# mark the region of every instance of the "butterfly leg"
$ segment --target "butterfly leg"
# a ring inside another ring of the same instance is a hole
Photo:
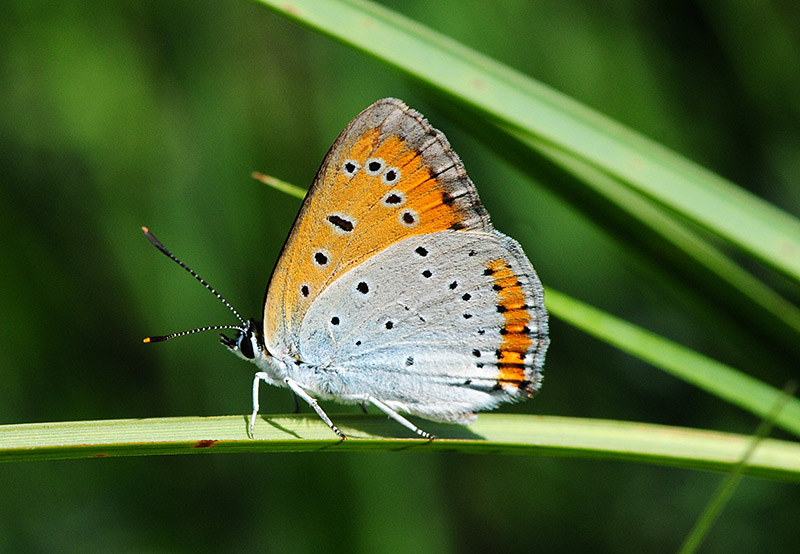
[[[254,439],[254,429],[255,423],[259,409],[259,385],[261,380],[269,382],[267,374],[263,372],[257,372],[254,377],[252,393],[253,407],[253,411],[251,415],[248,431],[249,438]]]
[[[346,398],[363,402],[369,402],[375,406],[391,418],[423,438],[431,439],[432,440],[436,438],[435,435],[429,433],[419,428],[403,416],[378,399],[370,395],[354,395]]]
[[[317,400],[309,395],[298,383],[289,377],[285,377],[284,381],[291,390],[298,396],[308,403],[314,410],[317,414],[331,429],[335,433],[344,441],[347,437],[336,427],[328,416],[319,405]]]

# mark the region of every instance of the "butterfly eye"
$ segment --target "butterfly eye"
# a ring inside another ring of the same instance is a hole
[[[383,171],[385,167],[385,163],[383,159],[379,158],[371,158],[366,161],[365,165],[365,169],[368,175],[375,176],[380,175]]]
[[[242,356],[248,359],[255,359],[255,354],[253,349],[252,338],[252,334],[248,332],[246,333],[239,333],[237,337],[237,345]]]
[[[359,162],[351,159],[346,159],[343,163],[341,167],[341,172],[347,176],[348,178],[352,178],[356,174],[360,168]]]
[[[400,170],[395,167],[388,167],[383,173],[381,177],[384,184],[391,186],[399,180],[400,176]]]

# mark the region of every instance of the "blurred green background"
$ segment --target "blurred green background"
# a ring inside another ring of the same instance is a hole
[[[236,323],[223,306],[147,243],[139,229],[144,224],[223,293],[245,315],[259,316],[266,281],[300,203],[250,179],[256,169],[307,187],[336,134],[362,109],[381,96],[399,96],[447,134],[470,172],[497,227],[520,240],[546,284],[704,352],[779,387],[797,371],[797,363],[774,363],[769,347],[731,328],[717,310],[631,255],[549,189],[517,171],[463,124],[443,98],[358,53],[311,33],[250,1],[6,2],[0,20],[0,384],[0,423],[248,413],[253,367],[230,356],[211,333],[146,347],[140,338],[203,325]],[[670,552],[676,549],[723,477],[716,474],[630,464],[555,458],[429,454],[416,452],[190,456],[0,464],[0,552],[248,552],[316,551],[334,552]],[[798,215],[800,162],[800,4],[789,2],[556,2],[552,1],[394,2],[385,4],[594,107]],[[753,417],[553,320],[545,386],[536,400],[504,409],[525,413],[624,419],[751,433],[757,423]],[[797,552],[800,491],[796,486],[746,478],[706,542],[703,552]],[[294,407],[288,391],[262,390],[263,413],[285,413]],[[332,416],[352,408],[327,405]]]

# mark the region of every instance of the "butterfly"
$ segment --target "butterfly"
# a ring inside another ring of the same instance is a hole
[[[462,163],[443,134],[431,126],[423,116],[397,99],[387,98],[371,104],[346,127],[330,148],[304,201],[268,283],[262,321],[244,320],[228,302],[144,228],[147,239],[198,279],[234,312],[242,325],[209,327],[144,340],[154,342],[209,329],[237,329],[233,338],[221,334],[221,341],[232,353],[257,365],[252,391],[253,407],[248,430],[252,438],[259,408],[259,383],[288,388],[312,407],[338,437],[346,438],[318,403],[318,399],[373,406],[421,437],[434,438],[401,414],[435,421],[468,424],[476,420],[476,412],[535,395],[540,388],[545,354],[550,341],[542,284],[519,243],[495,229]]]

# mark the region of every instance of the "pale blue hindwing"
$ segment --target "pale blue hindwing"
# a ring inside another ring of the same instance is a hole
[[[467,423],[473,420],[475,411],[494,408],[500,403],[518,398],[516,391],[497,389],[496,352],[503,342],[504,315],[498,312],[498,292],[492,289],[493,277],[484,273],[490,260],[501,258],[509,262],[522,287],[529,307],[532,344],[525,357],[527,376],[538,390],[547,342],[547,320],[541,284],[517,242],[497,231],[443,231],[408,238],[379,252],[329,286],[314,302],[303,320],[298,336],[286,337],[300,360],[291,360],[277,352],[271,353],[283,362],[288,375],[309,392],[321,398],[342,399],[346,396],[368,394],[382,401],[390,408],[429,419]]]

